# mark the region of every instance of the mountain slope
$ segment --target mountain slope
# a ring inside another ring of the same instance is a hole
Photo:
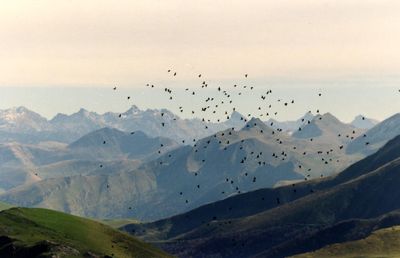
[[[13,206],[3,202],[0,202],[0,211],[1,211],[12,208]]]
[[[75,153],[82,153],[87,156],[90,155],[93,159],[102,160],[107,160],[123,158],[124,157],[132,159],[142,159],[157,155],[159,156],[162,150],[163,152],[167,152],[172,149],[178,147],[178,144],[172,140],[167,138],[159,137],[152,138],[140,131],[130,133],[126,133],[113,128],[102,128],[86,135],[74,142],[68,145],[68,148]]]
[[[193,146],[186,146],[170,151],[156,159],[145,163],[137,169],[125,170],[112,175],[104,173],[99,174],[87,173],[83,175],[46,179],[40,182],[16,188],[1,195],[0,199],[22,206],[53,208],[79,215],[107,218],[130,216],[146,221],[162,218],[182,212],[237,194],[265,187],[273,187],[284,182],[305,180],[336,172],[353,161],[355,157],[343,156],[339,148],[328,144],[315,144],[305,139],[293,139],[286,133],[273,130],[258,119],[252,119],[239,131],[229,129],[197,141]],[[93,138],[83,139],[80,144],[71,144],[70,148],[92,146],[96,146],[95,156],[103,156],[99,151],[103,148],[107,148],[107,142],[112,146],[120,146],[113,144],[125,135],[119,132],[115,138],[106,137],[106,144],[103,144],[103,132]],[[322,154],[322,150],[333,150]],[[118,154],[119,147],[113,152]],[[107,210],[103,207],[114,207]],[[112,132],[117,129],[107,129]]]
[[[400,192],[397,186],[400,182],[400,136],[388,143],[376,154],[350,167],[336,177],[299,184],[294,187],[290,186],[267,190],[261,190],[241,195],[199,208],[188,213],[157,222],[147,224],[126,226],[125,230],[150,240],[164,240],[160,244],[164,249],[181,256],[193,256],[197,257],[217,255],[224,257],[245,257],[260,254],[272,249],[294,238],[316,232],[341,221],[354,218],[365,219],[376,217],[400,208],[400,203],[396,202],[400,196]],[[254,212],[256,204],[265,206],[264,211]],[[254,213],[244,216],[244,212],[250,208]],[[280,257],[274,253],[267,257]],[[277,204],[276,198],[280,199],[281,204]],[[237,215],[230,216],[230,212]]]
[[[50,129],[50,125],[46,119],[40,115],[32,111],[31,111],[24,107],[15,107],[8,109],[4,110],[0,110],[0,131],[13,132],[17,131],[21,133],[32,133],[38,131],[45,131]]]
[[[230,197],[223,200],[205,205],[185,213],[152,223],[139,225],[137,224],[124,227],[129,232],[135,230],[137,235],[143,235],[144,238],[152,240],[165,239],[173,238],[179,235],[192,230],[206,223],[212,222],[214,217],[225,220],[233,219],[253,215],[277,207],[277,197],[281,204],[289,203],[317,191],[322,191],[357,178],[382,166],[395,160],[400,157],[400,136],[389,142],[376,153],[362,160],[357,162],[335,176],[317,180],[306,181],[292,185],[280,187],[272,189],[261,189]],[[152,235],[141,234],[143,229],[154,231]]]
[[[322,141],[339,142],[349,142],[360,134],[363,130],[356,128],[348,124],[343,123],[331,114],[327,113],[322,115],[317,115],[309,122],[304,122],[304,126],[301,127],[293,133],[293,137],[298,138],[308,138]]]
[[[356,128],[363,129],[370,129],[376,125],[380,122],[374,119],[367,118],[361,115],[357,115],[350,124]]]
[[[144,243],[100,223],[86,219],[69,215],[54,211],[42,209],[14,208],[0,212],[0,256],[5,257],[54,257],[54,255],[65,257],[106,257],[145,257],[169,257],[168,255],[147,244]]]
[[[29,144],[9,143],[0,144],[0,190],[4,192],[16,187],[40,181],[42,179],[82,175],[97,174],[99,175],[130,171],[138,167],[140,163],[151,160],[160,156],[179,146],[176,142],[167,138],[159,137],[152,138],[139,131],[128,133],[123,132],[116,129],[107,128],[103,128],[86,135],[69,145],[54,143]]]
[[[316,193],[274,209],[251,216],[232,221],[228,224],[224,221],[216,221],[180,236],[175,240],[181,244],[185,240],[191,243],[188,255],[214,255],[217,250],[220,255],[232,257],[233,253],[240,254],[239,257],[257,254],[300,235],[340,221],[352,218],[371,218],[400,208],[400,204],[396,201],[400,196],[397,186],[400,181],[400,177],[397,172],[400,168],[400,158],[394,162],[350,183],[340,185],[332,189]],[[222,245],[229,239],[233,239],[237,243],[236,247]],[[212,232],[212,240],[207,236]],[[266,243],[260,247],[259,242]],[[269,257],[279,257],[274,254]],[[216,250],[216,245],[221,247]]]
[[[381,122],[358,137],[352,142],[347,146],[346,151],[348,154],[361,153],[366,154],[370,154],[374,152],[382,146],[388,141],[396,136],[400,134],[400,113],[397,113]]]
[[[310,112],[308,112],[300,118],[294,121],[278,121],[272,118],[267,121],[266,124],[276,129],[281,129],[284,131],[290,132],[294,132],[298,130],[301,127],[314,119],[314,115]]]
[[[338,257],[363,257],[367,258],[384,257],[391,257],[395,258],[400,256],[400,247],[399,243],[400,235],[400,226],[395,226],[388,228],[382,229],[375,231],[369,236],[363,239],[330,245],[323,248],[322,249],[307,253],[293,256],[293,257],[300,258],[327,257],[325,258]]]
[[[378,217],[370,219],[354,219],[346,220],[310,233],[300,235],[269,250],[258,255],[260,257],[276,257],[287,256],[300,253],[304,253],[319,249],[337,243],[343,243],[363,239],[369,236],[374,231],[384,228],[400,225],[400,213],[398,210],[388,213]],[[381,255],[385,253],[382,251]]]

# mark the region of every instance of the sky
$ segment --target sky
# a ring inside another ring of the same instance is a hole
[[[340,0],[282,0],[242,1],[228,0],[196,1],[174,0],[164,1],[148,0],[144,1],[70,0],[5,0],[0,2],[0,89],[3,93],[1,107],[24,105],[31,106],[48,117],[58,112],[72,113],[81,107],[91,108],[99,112],[109,109],[122,110],[126,104],[115,98],[103,98],[101,104],[90,96],[106,94],[106,90],[115,85],[126,91],[140,95],[145,84],[151,83],[161,87],[176,87],[182,89],[199,83],[198,74],[202,73],[202,80],[207,80],[211,88],[238,83],[254,84],[261,91],[272,87],[285,96],[313,96],[314,92],[324,90],[350,102],[334,101],[332,105],[326,100],[319,103],[306,105],[282,115],[282,119],[293,118],[304,112],[308,106],[328,110],[347,121],[355,114],[362,113],[382,119],[399,110],[396,95],[400,79],[400,1]],[[139,107],[171,107],[159,97],[153,97],[152,101],[146,96],[144,100],[137,100]],[[244,111],[248,109],[253,99],[249,97],[239,103]],[[167,69],[178,72],[176,77],[171,77]],[[370,96],[374,96],[379,105],[370,102]],[[243,81],[243,74],[249,74],[248,81]],[[54,100],[58,105],[48,104]]]

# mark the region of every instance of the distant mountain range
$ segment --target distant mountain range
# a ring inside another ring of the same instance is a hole
[[[229,128],[241,129],[247,121],[245,117],[236,111],[229,115],[225,121],[218,123],[212,123],[195,118],[191,119],[182,119],[166,109],[154,109],[140,110],[137,106],[133,106],[125,112],[121,113],[108,112],[103,114],[88,111],[82,108],[77,112],[70,115],[58,114],[50,120],[48,120],[40,115],[24,107],[17,107],[4,110],[0,110],[0,142],[9,142],[16,141],[22,143],[36,143],[46,141],[55,141],[69,143],[76,140],[84,135],[96,130],[106,127],[114,128],[128,132],[140,130],[153,137],[158,136],[170,138],[179,142],[193,143],[193,139],[197,140]],[[266,122],[270,127],[292,133],[315,116],[308,112],[303,117],[296,121],[281,122],[271,119]],[[376,123],[376,121],[358,115],[352,123],[355,128],[364,129],[368,129]]]
[[[0,111],[0,142],[7,142],[16,141],[22,143],[37,143],[43,141],[55,141],[69,143],[76,140],[86,134],[105,127],[115,128],[127,132],[142,130],[152,137],[158,136],[170,138],[180,142],[183,141],[190,142],[194,139],[199,139],[212,134],[218,131],[233,127],[239,129],[246,123],[243,118],[238,112],[233,112],[231,116],[225,122],[217,123],[212,123],[195,119],[182,119],[165,109],[158,110],[154,109],[141,110],[134,105],[130,109],[122,113],[116,113],[108,112],[102,115],[82,109],[72,115],[57,114],[53,119],[49,120],[32,111],[24,107],[18,107]]]
[[[72,143],[68,145],[59,143],[51,142],[34,145],[30,144],[8,143],[0,144],[0,173],[1,177],[0,182],[0,189],[6,191],[18,186],[40,181],[47,178],[52,178],[62,176],[81,175],[114,173],[116,171],[121,171],[132,170],[142,162],[158,157],[165,152],[167,152],[180,146],[176,142],[167,138],[159,137],[152,138],[140,131],[130,133],[126,133],[116,129],[104,128],[99,130],[92,132]]]
[[[42,180],[10,189],[0,195],[0,199],[13,204],[21,206],[50,208],[85,216],[102,218],[133,217],[142,220],[153,220],[162,218],[195,208],[201,205],[223,199],[229,196],[265,187],[270,187],[334,174],[360,158],[360,155],[346,155],[343,147],[351,140],[345,135],[359,135],[359,131],[349,125],[341,123],[329,113],[317,116],[303,127],[304,132],[318,128],[318,135],[298,137],[269,127],[259,119],[253,118],[239,131],[228,129],[197,141],[191,146],[178,147],[173,141],[161,138],[149,139],[144,135],[137,132],[133,135],[113,129],[102,129],[89,134],[67,146],[76,156],[65,161],[56,160],[52,163],[36,168],[40,175],[44,175]],[[141,159],[141,165],[133,166],[127,161],[134,158]],[[161,147],[161,143],[168,143],[169,149],[165,146]],[[112,162],[123,159],[124,163]],[[156,150],[160,145],[161,154]],[[98,168],[101,161],[103,168]],[[343,137],[336,136],[343,133]],[[136,153],[139,149],[142,153]]]
[[[397,129],[396,124],[400,124],[394,116],[380,123],[368,131],[341,122],[331,114],[315,115],[308,113],[297,121],[295,132],[286,131],[274,124],[267,124],[256,118],[248,120],[235,111],[228,120],[222,124],[228,128],[202,138],[186,141],[183,146],[170,138],[149,136],[140,131],[122,131],[118,129],[106,127],[92,131],[69,143],[43,142],[36,144],[6,143],[0,144],[1,162],[0,199],[15,205],[51,208],[79,215],[101,218],[117,218],[131,217],[146,221],[159,219],[176,214],[235,195],[266,187],[271,188],[335,174],[372,151],[371,147],[382,146]],[[101,125],[102,121],[114,121],[117,125],[120,118],[123,123],[131,123],[135,118],[145,123],[147,115],[154,118],[147,123],[154,126],[165,117],[170,116],[170,121],[179,121],[170,111],[141,111],[134,107],[120,115],[112,113],[101,115],[83,110],[70,116],[58,115],[46,124],[56,124],[68,131],[91,130]],[[362,145],[356,151],[349,148],[359,139],[372,142],[375,134],[390,125],[390,133],[382,134],[378,144]],[[40,130],[35,126],[15,126],[27,130]],[[31,114],[26,109],[22,108],[16,113]],[[82,117],[86,117],[89,122],[81,123]],[[192,120],[180,120],[187,124]],[[32,119],[22,119],[22,121],[32,121]],[[233,130],[234,126],[243,128]],[[47,123],[42,119],[42,125]]]
[[[209,204],[180,215],[151,223],[125,225],[123,229],[148,241],[156,243],[164,249],[175,255],[182,257],[207,257],[211,256],[226,257],[287,257],[298,254],[311,252],[332,244],[362,239],[378,229],[400,225],[400,204],[398,200],[400,193],[398,186],[400,182],[400,136],[397,136],[374,154],[352,165],[336,176],[304,182],[272,189],[262,189],[234,196],[221,201]],[[395,248],[396,242],[388,242],[388,247]],[[321,254],[334,251],[332,248],[321,251]],[[380,242],[372,242],[367,245],[380,246]],[[360,253],[354,250],[347,249],[351,252]]]
[[[225,122],[210,123],[195,119],[181,119],[167,110],[139,110],[136,106],[123,113],[106,113],[101,115],[82,109],[71,116],[59,114],[50,121],[23,107],[0,111],[0,200],[17,206],[50,208],[72,214],[103,219],[130,218],[114,222],[127,232],[157,245],[168,252],[179,257],[288,257],[297,255],[303,257],[333,256],[339,253],[354,253],[355,248],[370,246],[389,249],[392,255],[399,253],[395,243],[388,238],[400,237],[400,210],[398,185],[400,180],[400,115],[396,114],[381,122],[359,116],[350,124],[345,124],[329,113],[315,115],[308,113],[296,121],[279,122],[271,119],[265,122],[257,118],[247,119],[237,112],[233,112]],[[5,229],[0,238],[0,254],[8,254],[10,245],[16,252],[22,253],[43,248],[57,254],[63,253],[85,255],[86,249],[81,248],[79,234],[69,232],[53,218],[61,215],[70,223],[97,228],[96,234],[110,242],[117,233],[108,228],[63,214],[49,211],[14,208],[0,213],[0,223]],[[165,254],[132,238],[119,236],[126,243],[137,245],[140,249],[130,250],[118,245],[115,250],[120,253]],[[30,239],[21,228],[26,228],[31,235],[43,232],[57,241],[54,231],[71,245],[61,245],[57,242],[35,242],[34,246],[29,245]],[[29,224],[12,225],[20,232],[11,236],[6,226],[20,219]],[[52,218],[49,222],[42,219],[44,213]],[[109,248],[100,252],[106,254]],[[383,248],[382,241],[388,243]]]

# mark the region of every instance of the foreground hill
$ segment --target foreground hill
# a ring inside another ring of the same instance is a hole
[[[0,202],[0,211],[1,211],[12,208],[12,205],[6,204],[8,203]]]
[[[366,258],[387,257],[400,257],[400,246],[399,242],[400,236],[400,226],[393,227],[387,228],[375,231],[369,236],[363,239],[342,243],[330,245],[321,249],[316,251],[294,256],[292,257],[301,258],[311,258],[324,257],[326,258],[341,257],[345,258],[350,257],[362,257]]]
[[[400,135],[388,143],[375,154],[353,165],[335,177],[302,183],[292,186],[261,190],[229,198],[225,200],[199,208],[191,212],[157,222],[146,224],[137,224],[125,226],[125,230],[152,241],[162,241],[161,246],[172,253],[182,257],[203,257],[217,255],[223,257],[245,257],[261,255],[259,257],[283,257],[306,251],[298,246],[306,246],[307,241],[302,240],[346,220],[355,219],[371,219],[391,212],[400,209],[400,192],[398,186],[400,182]],[[291,248],[279,248],[282,244],[287,244],[295,238]],[[366,236],[359,233],[366,228],[360,228],[358,236]],[[316,246],[311,246],[309,251],[314,250]],[[321,236],[318,241],[323,242]]]
[[[14,208],[0,212],[0,256],[3,257],[110,257],[169,257],[168,255],[151,246],[113,229],[100,223],[86,219],[49,210],[41,209]]]

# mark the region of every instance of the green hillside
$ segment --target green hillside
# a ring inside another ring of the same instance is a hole
[[[9,257],[13,251],[13,257],[40,257],[52,257],[52,255],[59,255],[56,257],[170,257],[157,249],[136,239],[98,222],[54,211],[43,209],[11,208],[11,209],[0,212],[0,257]]]
[[[12,205],[2,202],[0,202],[0,211],[1,211],[14,207]]]
[[[371,235],[364,239],[337,244],[330,245],[319,250],[299,255],[292,257],[300,258],[304,258],[325,257],[323,258],[338,257],[348,258],[353,257],[363,257],[367,258],[378,257],[400,257],[400,225],[395,227],[387,228],[378,230],[372,233]]]
[[[117,229],[129,224],[138,224],[141,222],[139,221],[134,219],[130,219],[129,218],[125,219],[111,219],[101,220],[100,222],[109,226]]]

